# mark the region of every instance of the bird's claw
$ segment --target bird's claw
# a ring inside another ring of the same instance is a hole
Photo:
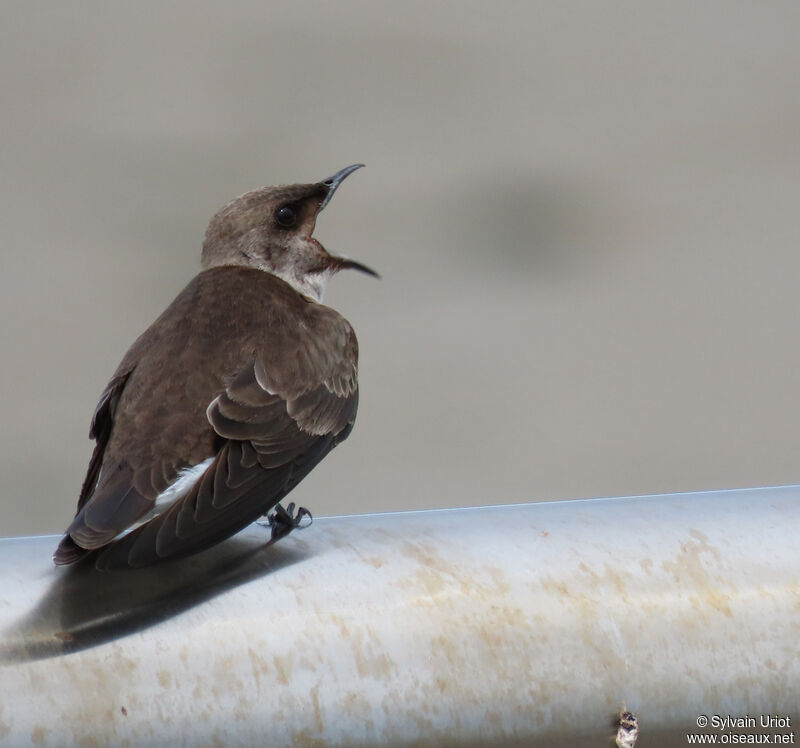
[[[285,509],[280,503],[275,506],[274,511],[257,523],[263,526],[267,526],[271,528],[270,544],[274,543],[286,536],[296,529],[304,529],[312,523],[313,517],[310,511],[304,507],[298,507],[295,514],[295,505],[292,501]]]

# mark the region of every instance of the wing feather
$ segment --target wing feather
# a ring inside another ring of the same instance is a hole
[[[248,358],[233,363],[218,381],[200,379],[202,372],[180,370],[180,356],[171,360],[168,374],[149,361],[132,376],[144,353],[146,336],[154,337],[155,324],[134,345],[100,399],[92,423],[92,436],[97,439],[76,515],[55,557],[57,563],[72,563],[82,550],[100,549],[99,568],[131,568],[191,554],[225,539],[270,510],[337,444],[349,435],[357,411],[357,342],[351,327],[341,316],[325,306],[305,302],[282,282],[259,271],[219,267],[201,274],[160,318],[160,335],[185,350],[194,334],[209,352],[229,339],[214,332],[213,315],[196,330],[189,310],[204,308],[202,293],[211,280],[231,282],[247,274],[248,290],[255,281],[270,292],[284,294],[296,324],[270,322],[261,328],[265,339],[253,342]],[[135,529],[121,535],[154,508],[156,496],[175,481],[180,470],[212,457],[213,461],[188,492],[161,513]],[[164,413],[163,430],[142,432],[137,412]],[[230,294],[243,308],[231,311],[246,320],[264,299]],[[187,437],[194,438],[191,461],[171,443]],[[189,392],[197,392],[208,391],[208,399],[200,405]],[[115,428],[124,397],[125,427]],[[196,420],[205,410],[206,429]],[[221,352],[217,356],[226,360],[235,354]],[[152,434],[152,441],[142,440],[142,433]],[[239,339],[236,350],[247,351]]]
[[[232,381],[249,393],[252,406],[246,407],[235,400],[235,391],[227,390],[213,401],[207,410],[208,419],[216,432],[227,440],[213,462],[188,494],[162,514],[112,544],[97,561],[101,568],[124,568],[148,565],[164,559],[188,555],[232,535],[264,514],[277,503],[344,437],[354,421],[357,405],[357,389],[342,399],[322,385],[287,402],[261,388],[260,403],[251,384],[258,381],[256,364],[251,363],[245,375],[240,371]],[[317,427],[313,430],[304,427],[312,415]],[[316,434],[323,421],[328,428]]]

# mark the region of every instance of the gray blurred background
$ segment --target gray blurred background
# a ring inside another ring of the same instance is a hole
[[[335,278],[325,299],[352,321],[361,342],[361,407],[355,432],[296,490],[295,500],[322,514],[780,484],[800,481],[798,240],[800,169],[800,5],[795,2],[428,2],[40,3],[4,2],[0,27],[0,164],[2,419],[0,535],[61,531],[71,518],[90,450],[86,432],[96,400],[127,347],[196,273],[204,226],[217,207],[244,191],[266,184],[317,180],[356,160],[369,166],[349,179],[317,225],[317,236],[329,250],[362,260],[382,272],[381,282],[352,272]]]

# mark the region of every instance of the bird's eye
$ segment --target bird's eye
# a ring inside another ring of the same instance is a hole
[[[284,205],[278,209],[275,215],[275,220],[281,227],[290,228],[296,224],[297,217],[294,208],[288,205]]]

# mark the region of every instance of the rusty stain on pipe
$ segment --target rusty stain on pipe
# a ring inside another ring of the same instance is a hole
[[[796,656],[796,636],[800,626],[800,487],[775,488],[327,518],[267,549],[265,533],[257,527],[197,557],[141,571],[102,574],[86,568],[55,569],[50,565],[53,537],[0,539],[0,745],[42,745],[410,746],[545,745],[593,746],[614,743],[622,707],[638,718],[639,745],[683,745],[699,714],[791,713],[800,703],[800,661]]]

